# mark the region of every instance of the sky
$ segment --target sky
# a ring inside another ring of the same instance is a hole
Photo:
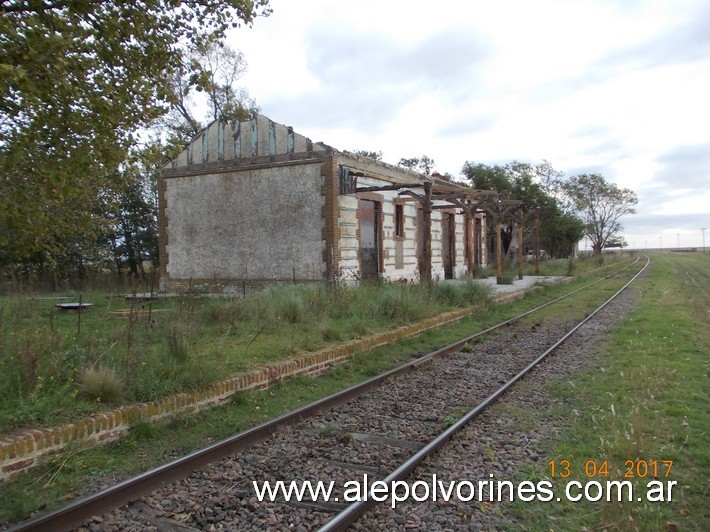
[[[251,28],[238,28],[229,35],[229,44],[244,53],[249,68],[240,81],[266,116],[312,139],[342,150],[382,151],[384,161],[395,165],[401,158],[427,155],[435,161],[435,170],[459,178],[464,163],[504,164],[513,160],[536,163],[546,160],[567,176],[596,172],[620,187],[632,189],[638,197],[637,213],[623,218],[623,236],[631,248],[702,247],[704,226],[706,245],[710,248],[710,4],[709,0],[532,0],[451,0],[444,2],[409,0],[270,0],[272,15],[258,18]]]

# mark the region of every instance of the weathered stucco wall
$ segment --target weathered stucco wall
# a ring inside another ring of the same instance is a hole
[[[323,206],[321,164],[299,164],[166,179],[167,257],[167,272],[171,281],[193,279],[292,279],[295,269],[298,280],[321,280],[324,274],[323,251],[324,246],[321,210]]]

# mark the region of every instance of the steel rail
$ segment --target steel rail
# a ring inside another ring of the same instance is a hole
[[[481,336],[513,323],[531,314],[592,286],[636,264],[638,258],[634,262],[599,279],[514,317],[507,319],[459,341],[417,358],[379,375],[330,395],[182,457],[98,492],[72,502],[65,506],[38,516],[11,527],[10,532],[30,531],[66,531],[76,527],[92,516],[108,512],[170,482],[184,477],[200,467],[242,450],[267,439],[278,429],[284,426],[293,425],[324,410],[330,409],[356,398],[364,393],[381,385],[388,379],[402,375],[437,358],[459,351],[463,346]]]
[[[569,331],[549,348],[465,415],[402,464],[382,481],[388,485],[389,493],[392,493],[393,483],[409,476],[422,461],[448,442],[448,440],[493,403],[511,387],[519,381],[585,324],[627,288],[647,267],[650,263],[650,259],[646,257],[647,262],[641,270],[619,290]],[[320,532],[344,531],[367,511],[380,502],[373,497],[374,493],[370,491],[363,500],[351,504],[320,529]]]

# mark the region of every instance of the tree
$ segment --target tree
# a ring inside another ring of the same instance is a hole
[[[171,81],[170,111],[155,123],[160,127],[167,128],[175,137],[172,142],[179,144],[185,144],[201,131],[209,121],[218,120],[226,121],[244,120],[259,110],[254,100],[250,98],[246,89],[237,87],[236,83],[246,71],[247,63],[242,53],[222,43],[212,41],[198,47],[189,54],[188,64],[176,71]]]
[[[491,166],[481,163],[475,163],[466,161],[462,169],[462,173],[464,177],[471,181],[471,185],[476,189],[489,190],[497,192],[501,198],[512,199],[512,187],[511,178],[505,166],[495,165]]]
[[[559,201],[551,191],[555,186],[555,180],[563,174],[555,170],[549,162],[545,161],[536,165],[517,161],[513,161],[504,165],[489,165],[467,161],[462,168],[463,175],[470,180],[473,188],[496,191],[501,199],[521,200],[528,215],[536,211],[542,223],[540,233],[541,246],[554,256],[563,256],[571,253],[574,246],[583,235],[583,224],[575,215],[564,212]],[[515,236],[512,222],[503,229],[502,244],[506,255]],[[530,242],[533,228],[530,215],[525,228],[524,241]],[[493,224],[489,224],[489,232],[494,229]]]
[[[630,189],[617,187],[614,183],[608,183],[601,174],[597,173],[579,175],[561,183],[562,189],[581,218],[585,225],[585,233],[591,239],[593,254],[598,254],[612,242],[618,242],[623,228],[620,222],[621,217],[628,214],[634,214],[638,196]]]
[[[180,68],[191,71],[199,78],[201,71],[185,59],[187,52],[221,39],[228,28],[244,23],[250,25],[256,16],[268,13],[268,0],[138,0],[131,2],[68,0],[24,1],[0,1],[0,262],[27,260],[42,254],[55,256],[80,241],[90,241],[101,229],[102,221],[97,216],[98,200],[111,184],[109,177],[124,159],[136,129],[147,124],[166,111],[172,98],[171,81]]]
[[[112,189],[113,195],[106,200],[104,208],[105,216],[109,224],[101,239],[109,249],[114,268],[120,279],[127,268],[128,277],[146,279],[145,262],[151,263],[154,269],[159,264],[158,249],[158,198],[157,189],[158,177],[166,159],[177,154],[178,147],[173,147],[174,151],[169,153],[171,147],[163,144],[156,138],[143,145],[132,150],[128,158],[115,173],[114,178],[116,182]]]
[[[425,175],[431,175],[435,165],[434,160],[424,154],[420,157],[408,158],[401,158],[398,164],[398,166],[407,168]]]
[[[360,150],[354,150],[354,152],[353,153],[359,156],[363,156],[366,157],[371,158],[377,161],[382,161],[383,153],[382,151],[374,152],[376,151]]]

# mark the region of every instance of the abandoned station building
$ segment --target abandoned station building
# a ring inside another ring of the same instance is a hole
[[[486,260],[482,236],[485,232],[485,215],[470,207],[476,199],[472,189],[315,142],[262,115],[256,115],[252,120],[230,123],[214,121],[173,161],[164,168],[159,182],[161,281],[162,289],[184,288],[187,282],[234,290],[241,282],[286,281],[355,281],[371,278],[415,282],[421,278],[444,279],[461,277]]]

